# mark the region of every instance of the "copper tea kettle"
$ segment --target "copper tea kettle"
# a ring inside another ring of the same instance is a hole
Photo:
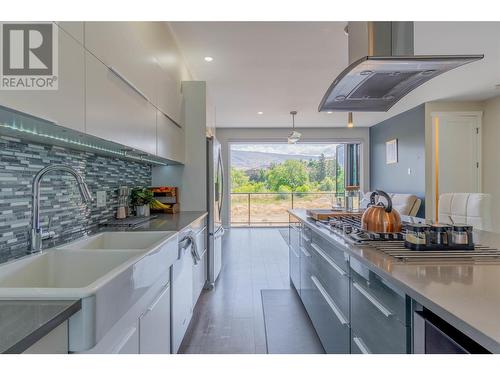
[[[362,228],[370,232],[385,233],[401,232],[401,219],[397,210],[392,208],[392,200],[386,192],[379,190],[375,190],[370,196],[370,203],[364,213],[361,220],[362,222]],[[376,195],[384,197],[387,201],[387,205],[380,201],[376,204],[375,199]]]

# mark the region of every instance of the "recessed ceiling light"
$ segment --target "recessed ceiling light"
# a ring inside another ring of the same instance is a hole
[[[332,114],[333,112],[332,111],[328,111],[327,114]]]
[[[213,60],[213,58],[209,56],[206,56],[205,58],[204,56],[204,60],[207,62],[212,62]]]
[[[258,111],[257,113],[258,115],[262,115],[264,113],[262,111]]]

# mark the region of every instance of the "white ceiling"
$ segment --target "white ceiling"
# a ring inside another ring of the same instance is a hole
[[[291,122],[290,110],[297,110],[296,125],[300,127],[345,127],[347,120],[347,113],[318,113],[317,108],[324,93],[335,77],[348,65],[347,48],[347,37],[344,32],[345,22],[172,22],[171,26],[194,79],[207,81],[208,90],[217,112],[217,127],[289,127]],[[370,126],[426,101],[459,99],[464,100],[480,100],[500,94],[495,85],[500,83],[500,23],[472,22],[415,22],[415,54],[456,54],[485,53],[485,59],[440,76],[418,88],[400,101],[388,113],[354,113],[355,126]],[[204,56],[211,56],[214,60],[209,63],[204,61]]]

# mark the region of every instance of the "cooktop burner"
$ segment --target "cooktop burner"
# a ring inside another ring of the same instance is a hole
[[[344,216],[338,216],[325,221],[320,222],[326,225],[333,231],[356,242],[371,241],[383,241],[404,240],[404,231],[395,233],[382,233],[370,232],[362,229],[361,220],[359,216],[352,216],[348,214]]]

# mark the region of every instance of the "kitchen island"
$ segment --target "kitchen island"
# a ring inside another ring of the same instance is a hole
[[[500,260],[484,262],[472,261],[433,261],[403,262],[371,247],[357,244],[331,231],[308,217],[303,209],[290,210],[291,228],[299,229],[298,249],[302,251],[296,259],[311,258],[311,253],[319,251],[322,265],[329,262],[332,266],[328,277],[336,273],[351,279],[349,287],[347,281],[339,281],[331,293],[335,294],[339,290],[345,290],[344,294],[332,299],[328,293],[328,281],[322,282],[313,275],[305,279],[302,274],[296,278],[297,271],[293,271],[294,267],[302,273],[302,264],[293,259],[292,248],[290,265],[292,282],[298,291],[309,291],[308,280],[313,280],[313,287],[326,297],[327,303],[346,329],[351,331],[351,348],[359,348],[360,352],[413,352],[413,320],[412,311],[418,306],[423,306],[490,352],[500,353]],[[375,314],[380,313],[386,321],[372,321],[377,327],[387,327],[387,335],[394,334],[398,329],[402,335],[393,337],[387,344],[387,350],[383,351],[384,344],[372,340],[372,351],[366,343],[370,337],[363,342],[356,334],[367,329],[368,335],[382,337],[385,333],[364,325],[363,320],[370,319],[370,316],[359,316],[361,307],[369,310],[369,306],[375,307]],[[500,235],[492,233],[478,231],[474,233],[475,242],[496,248],[500,247]],[[371,275],[370,281],[363,284],[363,274]],[[343,308],[343,301],[346,293],[351,294],[346,303],[347,307]],[[333,249],[331,254],[326,254],[322,249],[329,246]],[[362,304],[366,298],[372,303],[367,307]],[[294,236],[291,229],[290,243],[292,247]],[[401,338],[401,346],[393,345]],[[350,351],[344,347],[343,352]]]

